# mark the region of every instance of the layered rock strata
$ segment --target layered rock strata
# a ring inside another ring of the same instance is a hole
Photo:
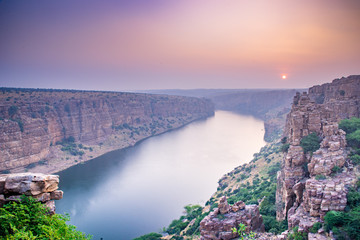
[[[200,224],[200,231],[202,240],[227,240],[236,238],[238,235],[237,233],[233,233],[232,228],[238,228],[240,223],[245,224],[247,233],[251,231],[258,232],[264,232],[264,228],[263,221],[262,217],[259,212],[259,207],[256,205],[245,205],[245,202],[240,201],[230,206],[227,201],[226,196],[220,199],[219,207],[217,208],[202,220]]]
[[[9,202],[14,201],[19,201],[21,196],[24,195],[31,196],[35,198],[39,201],[45,204],[50,209],[50,213],[53,214],[55,213],[55,204],[54,200],[60,200],[63,196],[63,192],[60,190],[58,190],[59,176],[55,175],[47,175],[39,173],[20,173],[16,174],[4,174],[0,175],[0,207]]]
[[[5,170],[18,171],[24,171],[24,167],[41,162],[45,163],[52,159],[69,159],[69,167],[77,162],[88,160],[109,151],[134,145],[139,140],[177,128],[196,120],[214,115],[214,107],[210,100],[187,97],[128,93],[54,90],[12,89],[0,88],[0,172]],[[60,151],[62,147],[56,144],[71,137],[77,145],[82,143],[82,153],[76,156]],[[60,170],[55,168],[49,172]]]
[[[287,153],[284,157],[282,169],[278,174],[276,199],[278,220],[288,219],[289,227],[299,226],[299,230],[306,231],[317,221],[321,221],[326,212],[332,210],[343,211],[347,202],[346,196],[348,191],[348,187],[352,185],[356,179],[351,165],[347,160],[347,154],[345,132],[338,128],[338,122],[343,119],[360,116],[360,76],[350,76],[346,78],[337,79],[330,83],[310,88],[308,93],[298,93],[294,98],[293,106],[287,118],[285,134],[290,145]],[[312,154],[305,154],[300,144],[302,138],[311,133],[316,133],[321,139],[320,148]]]

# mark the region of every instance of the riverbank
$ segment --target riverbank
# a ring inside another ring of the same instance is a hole
[[[52,147],[50,153],[47,157],[47,161],[43,163],[34,164],[29,167],[25,167],[14,169],[12,173],[29,172],[34,172],[48,174],[53,174],[64,170],[76,165],[81,164],[99,157],[110,152],[124,149],[130,147],[132,147],[149,138],[180,129],[190,124],[198,121],[202,121],[213,116],[208,116],[210,117],[196,119],[186,123],[176,122],[172,126],[172,128],[166,128],[158,129],[155,135],[145,134],[149,132],[139,132],[139,134],[132,134],[132,130],[125,129],[119,132],[116,132],[110,136],[103,142],[97,145],[87,145],[83,144],[81,149],[84,153],[80,156],[75,156],[66,151],[62,151],[62,145],[57,145]]]

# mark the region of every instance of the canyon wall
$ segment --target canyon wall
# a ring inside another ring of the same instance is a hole
[[[24,89],[13,89],[1,88],[0,93],[0,171],[22,172],[30,167],[38,167],[41,172],[55,172],[80,162],[88,160],[109,151],[134,145],[139,140],[177,128],[196,120],[214,115],[214,106],[209,100],[187,97],[145,94],[110,92]]]
[[[299,230],[306,231],[316,222],[321,221],[327,211],[334,210],[343,211],[347,202],[346,197],[349,186],[354,183],[357,174],[352,165],[347,159],[348,151],[346,144],[345,132],[338,128],[338,122],[344,118],[360,117],[360,76],[348,76],[350,77],[333,80],[333,82],[310,88],[308,93],[296,93],[291,110],[287,117],[285,135],[289,148],[284,157],[282,168],[277,177],[277,184],[276,203],[278,220],[288,219],[289,228],[299,226]],[[301,139],[314,132],[320,139],[320,148],[313,153],[305,153],[300,145]]]

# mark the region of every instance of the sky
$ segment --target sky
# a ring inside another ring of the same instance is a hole
[[[360,74],[360,0],[169,0],[0,0],[0,87],[18,87],[124,91],[129,90],[164,89],[219,88],[302,88],[324,83],[348,75]]]

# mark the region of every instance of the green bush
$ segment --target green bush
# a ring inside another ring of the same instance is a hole
[[[322,223],[318,222],[314,223],[314,224],[312,228],[310,228],[310,232],[313,233],[317,233],[320,228],[322,227]]]
[[[320,144],[321,140],[320,139],[317,135],[317,134],[313,132],[313,133],[310,134],[302,138],[300,142],[300,145],[303,149],[304,153],[306,153],[310,152],[310,153],[314,152],[318,149],[320,148]]]
[[[288,148],[289,150],[290,144],[288,143],[284,143],[286,144],[283,144],[280,148],[281,151],[285,153],[286,152],[288,152]]]
[[[31,197],[21,196],[21,203],[13,202],[9,203],[0,208],[0,239],[56,239],[63,240],[74,239],[79,240],[92,238],[79,231],[77,231],[75,226],[67,225],[66,222],[69,221],[69,217],[57,214],[51,215],[48,214],[48,209],[41,203]]]
[[[277,221],[275,216],[272,216],[262,215],[263,219],[264,227],[265,225],[265,230],[266,232],[270,232],[275,234],[279,234],[288,229],[287,220],[281,221]]]
[[[350,161],[351,160],[353,164],[357,165],[360,164],[360,155],[356,154],[354,154],[354,155],[350,157]]]
[[[326,179],[326,176],[322,175],[316,175],[315,178],[317,180],[322,180]]]
[[[134,240],[161,240],[162,235],[158,233],[151,233],[144,235],[137,238],[132,239]]]
[[[345,119],[339,122],[339,128],[343,130],[348,134],[352,133],[359,129],[360,129],[360,118],[356,118],[354,117],[350,119]]]
[[[360,148],[360,129],[357,130],[351,133],[346,135],[346,138],[348,146],[349,146],[356,149],[359,148]]]
[[[308,239],[307,235],[308,234],[304,232],[300,232],[298,231],[298,227],[296,227],[293,229],[293,233],[289,234],[288,239],[289,240],[306,240]]]
[[[331,170],[332,172],[336,174],[337,173],[341,172],[342,171],[341,167],[338,166],[334,166]]]

